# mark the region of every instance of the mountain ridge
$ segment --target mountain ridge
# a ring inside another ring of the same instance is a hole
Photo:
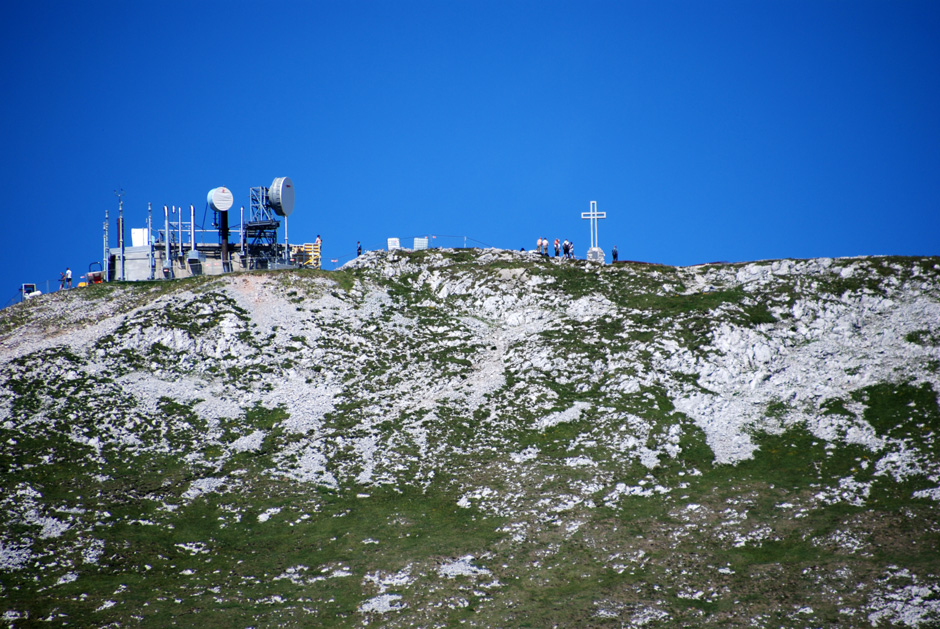
[[[276,271],[167,282],[97,286],[39,298],[0,313],[0,455],[4,471],[0,563],[7,622],[15,627],[44,617],[115,626],[215,623],[416,626],[695,626],[717,624],[769,626],[927,626],[940,620],[939,552],[940,259],[890,257],[769,261],[680,268],[626,263],[608,266],[500,250],[434,250],[425,252],[369,252],[336,272]]]

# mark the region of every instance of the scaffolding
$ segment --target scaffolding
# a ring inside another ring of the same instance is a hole
[[[244,224],[242,232],[242,251],[251,262],[251,268],[267,268],[273,265],[278,258],[277,232],[280,226],[280,221],[276,219],[274,213],[268,204],[267,195],[268,191],[267,187],[251,187],[250,192],[250,199],[249,220]]]
[[[292,247],[292,252],[295,262],[299,264],[302,268],[321,269],[321,242],[306,243]]]

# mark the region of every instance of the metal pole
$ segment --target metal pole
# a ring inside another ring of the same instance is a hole
[[[170,242],[169,219],[169,209],[167,205],[164,206],[165,220],[165,228],[164,232],[165,246],[164,269],[169,269],[169,277],[173,277],[173,271],[171,253]]]
[[[194,207],[191,203],[190,210],[190,251],[195,250],[195,235],[194,220],[195,215],[194,211]]]
[[[179,217],[177,223],[178,237],[177,246],[178,244],[179,257],[182,258],[182,242],[183,244],[182,235],[182,210],[182,206],[180,206],[179,211]],[[183,268],[184,262],[180,259],[181,268]],[[176,209],[174,205],[174,214]]]
[[[152,203],[148,203],[148,212],[147,233],[148,247],[149,273],[149,280],[155,280],[155,260],[154,243],[152,235]]]
[[[218,212],[219,216],[219,234],[221,242],[221,250],[222,266],[223,272],[231,272],[230,256],[228,248],[229,234],[229,226],[228,211]]]
[[[124,192],[122,188],[120,191],[115,191],[115,195],[119,198],[118,236],[118,241],[120,253],[120,280],[123,281],[126,279],[125,270],[125,252],[124,231],[123,200]]]
[[[125,254],[124,235],[123,217],[119,211],[118,223],[117,221],[118,233],[118,240],[120,261],[119,270],[119,280],[123,281],[125,278],[125,271],[124,258]]]
[[[109,237],[109,213],[107,209],[105,210],[104,233],[104,258],[103,263],[104,279],[106,283],[111,281],[109,265],[110,260]]]

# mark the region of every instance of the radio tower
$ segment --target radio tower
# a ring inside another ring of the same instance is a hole
[[[103,243],[104,247],[103,256],[104,254],[102,268],[105,283],[111,281],[109,265],[110,258],[109,239],[109,212],[107,208],[105,209]]]
[[[126,278],[125,271],[125,255],[124,232],[123,205],[123,197],[125,193],[123,189],[113,191],[116,197],[117,196],[119,200],[118,234],[118,244],[120,252],[120,275],[119,279],[123,282]]]

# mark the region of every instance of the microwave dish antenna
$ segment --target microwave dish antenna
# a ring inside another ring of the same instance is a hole
[[[274,179],[267,192],[267,203],[275,213],[280,216],[287,217],[291,214],[294,208],[294,188],[290,177],[279,177]]]
[[[231,208],[234,202],[234,198],[232,192],[228,189],[224,187],[218,187],[209,191],[207,197],[207,201],[209,208],[217,212],[226,212]]]

